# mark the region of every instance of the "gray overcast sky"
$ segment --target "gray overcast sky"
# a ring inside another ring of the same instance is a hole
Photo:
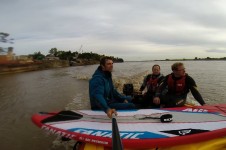
[[[0,0],[0,32],[10,33],[10,37],[15,39],[14,45],[1,43],[1,47],[13,46],[15,55],[21,55],[32,54],[39,51],[44,54],[48,54],[49,50],[55,47],[60,50],[70,51],[78,51],[81,45],[83,52],[91,52],[119,57],[125,60],[145,60],[181,58],[192,58],[196,57],[200,58],[209,57],[226,57],[226,0],[32,0]]]

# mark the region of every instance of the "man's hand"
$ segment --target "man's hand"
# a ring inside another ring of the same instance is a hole
[[[141,90],[136,93],[139,95],[143,94],[143,91]]]
[[[161,104],[160,103],[160,98],[158,97],[154,97],[153,99],[153,103],[157,105]]]
[[[115,109],[108,109],[107,111],[107,115],[109,118],[113,118],[112,117],[113,112],[117,117],[117,113]]]
[[[128,103],[128,100],[126,99],[125,98],[124,103]]]

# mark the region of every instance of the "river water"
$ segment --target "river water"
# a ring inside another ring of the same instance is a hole
[[[42,111],[58,111],[64,109],[89,109],[88,86],[88,81],[98,65],[92,65],[88,66],[81,66],[62,68],[47,70],[4,75],[0,76],[0,134],[0,150],[7,150],[11,149],[16,150],[62,150],[66,148],[52,143],[56,137],[53,135],[48,135],[34,125],[31,121],[32,114]],[[226,65],[226,61],[184,61],[186,72],[193,77],[197,84],[198,88],[204,99],[209,104],[226,103],[226,70],[224,69]],[[152,61],[150,62],[132,62],[118,63],[114,64],[114,68],[113,75],[114,83],[120,92],[124,83],[133,83],[135,88],[138,89],[143,79],[143,76],[150,72],[152,65],[157,64],[161,65],[161,72],[165,75],[171,72],[170,66],[175,62],[171,61]],[[188,96],[192,99],[192,95]]]

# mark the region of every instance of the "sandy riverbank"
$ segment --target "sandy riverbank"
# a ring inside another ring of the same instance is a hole
[[[24,72],[35,71],[48,69],[64,67],[75,66],[80,66],[87,65],[98,64],[99,62],[94,60],[80,59],[78,59],[78,60],[74,62],[70,62],[66,60],[46,60],[30,62],[26,62],[10,61],[6,63],[2,64],[0,64],[0,75],[2,74],[6,74]]]

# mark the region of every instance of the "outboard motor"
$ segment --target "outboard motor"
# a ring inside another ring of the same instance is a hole
[[[123,87],[123,94],[132,96],[134,91],[133,84],[129,84],[131,83],[128,84],[124,84]]]

